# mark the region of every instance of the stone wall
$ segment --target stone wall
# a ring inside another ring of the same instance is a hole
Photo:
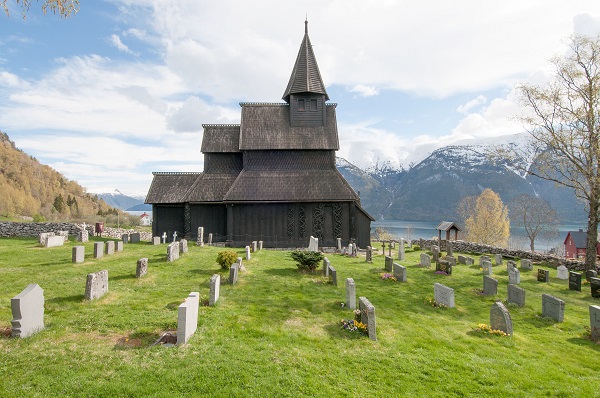
[[[547,262],[551,265],[556,266],[563,265],[572,270],[584,270],[586,265],[581,261],[567,259],[553,255],[532,252],[521,250],[511,250],[504,248],[468,242],[467,241],[452,241],[452,248],[454,252],[466,253],[489,254],[500,254],[504,257],[508,258],[529,259],[533,261]],[[432,244],[438,246],[438,240],[417,239],[412,241],[412,245],[419,245],[422,241],[425,247],[421,249],[430,249]],[[441,250],[445,251],[445,241],[441,241]]]
[[[67,231],[71,237],[75,237],[82,227],[82,224],[72,223],[51,223],[47,222],[41,223],[0,222],[0,237],[37,237],[40,233],[51,232],[58,234],[58,231]],[[141,240],[146,241],[151,241],[152,235],[150,232],[142,232],[131,229],[113,228],[105,227],[102,237],[114,238],[121,239],[123,234],[140,233]],[[86,228],[90,236],[94,236],[94,225],[86,224]]]

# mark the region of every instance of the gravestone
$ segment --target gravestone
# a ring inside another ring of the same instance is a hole
[[[199,301],[199,292],[191,292],[183,303],[178,308],[177,344],[178,345],[187,343],[190,337],[194,334],[197,329]]]
[[[491,261],[484,260],[481,264],[481,267],[484,275],[492,275],[492,265]]]
[[[432,245],[432,260],[433,262],[437,262],[439,258],[440,250],[439,252],[439,247],[434,245],[433,247]]]
[[[208,246],[211,246],[212,245],[213,235],[214,234],[210,233],[208,235],[208,243],[207,241]]]
[[[323,273],[327,278],[329,275],[329,266],[331,265],[330,260],[326,257],[324,257],[323,260],[322,265],[323,269]]]
[[[431,265],[431,258],[428,254],[424,253],[421,253],[420,256],[420,265],[423,267],[427,267],[428,269]]]
[[[377,340],[376,333],[376,325],[375,308],[366,297],[359,297],[359,308],[361,315],[361,323],[367,325],[368,335],[370,339],[375,341]]]
[[[569,271],[569,290],[573,290],[581,292],[582,278],[582,273],[575,272],[573,271]]]
[[[179,242],[179,248],[180,254],[187,253],[188,253],[188,241],[185,239],[181,239]]]
[[[242,257],[238,257],[236,263],[237,263],[239,267],[238,270],[241,272],[245,272],[246,270],[245,266],[244,266],[242,261]]]
[[[513,330],[512,321],[509,312],[505,306],[500,302],[495,302],[492,306],[490,312],[490,325],[491,329],[496,330],[500,330],[509,335],[513,335]]]
[[[176,242],[178,234],[176,230],[173,234],[172,242]]]
[[[358,253],[358,247],[356,243],[353,243],[352,246],[351,256],[353,257],[357,257]]]
[[[340,252],[341,252],[342,248],[342,245],[341,238],[336,238],[337,247],[337,251]]]
[[[252,241],[251,244],[251,249],[253,253],[257,252],[258,250],[258,242],[256,241]]]
[[[129,242],[132,243],[139,243],[141,240],[141,234],[136,232],[129,235]]]
[[[139,278],[147,274],[148,264],[148,258],[142,258],[137,261],[136,274],[136,278]]]
[[[259,251],[263,249],[263,241],[261,240],[262,241],[258,241],[258,249]]]
[[[312,236],[310,236],[309,241],[308,251],[317,252],[318,250],[318,239]]]
[[[448,261],[439,259],[437,263],[436,264],[436,272],[443,272],[447,274],[447,275],[451,275],[452,273],[452,268],[449,263]]]
[[[457,258],[458,265],[459,264],[466,265],[466,256],[462,255],[458,255]]]
[[[217,301],[218,301],[220,292],[220,274],[215,274],[211,277],[210,282],[209,304],[209,306],[214,306]]]
[[[483,275],[483,294],[486,295],[497,295],[498,284],[498,280],[495,279],[487,275]]]
[[[392,255],[392,243],[394,242],[390,242],[390,244],[388,246],[388,255],[391,259]]]
[[[563,265],[557,267],[557,278],[563,280],[567,280],[569,277],[568,272],[569,272],[567,267]]]
[[[391,249],[395,249],[396,245],[396,242],[392,240],[390,243],[390,248]],[[391,254],[391,251],[391,250],[390,251]],[[390,255],[392,254],[389,255],[392,256]]]
[[[198,227],[197,234],[197,238],[196,245],[201,247],[204,246],[204,227]]]
[[[95,273],[91,273],[87,275],[86,285],[85,292],[85,300],[93,300],[99,298],[108,292],[108,270],[103,270]]]
[[[82,263],[84,262],[85,252],[85,247],[83,246],[74,246],[72,249],[72,263]]]
[[[154,245],[160,245],[161,241],[160,237],[158,236],[153,236],[152,243]]]
[[[115,251],[117,252],[121,252],[123,251],[124,243],[123,241],[115,241]]]
[[[594,298],[599,298],[600,296],[600,278],[590,278],[591,296]]]
[[[251,258],[251,251],[250,246],[245,246],[245,248],[246,260],[250,260]]]
[[[57,235],[62,236],[64,238],[64,242],[67,242],[69,239],[69,235],[68,231],[58,231]]]
[[[405,244],[403,239],[400,239],[399,243],[398,252],[398,260],[403,261],[405,260]]]
[[[503,258],[501,254],[495,254],[495,264],[498,265],[502,265]]]
[[[345,287],[346,285],[346,302],[345,304],[348,308],[353,310],[356,309],[356,287],[353,278],[348,278],[347,277]]]
[[[533,270],[532,261],[529,259],[521,259],[521,269],[526,270]]]
[[[53,236],[48,236],[45,241],[45,246],[46,248],[62,246],[64,245],[64,238],[61,236],[55,235],[51,235]]]
[[[449,240],[447,241],[446,242],[446,246],[447,256],[453,256],[453,246],[451,241]]]
[[[596,278],[597,276],[597,271],[593,270],[590,270],[586,271],[586,279],[589,283],[591,279],[592,278]]]
[[[178,259],[179,257],[180,252],[179,247],[179,243],[175,241],[176,242],[171,242],[167,247],[167,257],[166,261],[168,262],[172,262]]]
[[[44,299],[43,290],[38,284],[29,284],[25,289],[16,296],[11,299],[11,307],[13,319],[11,321],[12,330],[10,335],[13,337],[25,338],[38,332],[44,329]]]
[[[549,282],[549,271],[547,270],[542,269],[538,269],[537,278],[538,281],[541,282]]]
[[[393,263],[393,274],[397,281],[402,282],[406,282],[407,280],[406,267],[396,263]]]
[[[562,322],[564,318],[564,308],[565,304],[564,301],[553,296],[546,294],[542,294],[542,317],[549,317],[554,319],[558,322]]]
[[[129,234],[125,233],[127,234],[122,234],[121,237],[121,241],[124,243],[128,243],[129,239]]]
[[[491,261],[491,260],[489,256],[480,256],[479,259],[479,266],[482,267],[484,261],[492,262]]]
[[[89,241],[89,232],[86,230],[88,229],[82,229],[78,231],[77,232],[76,239],[79,243],[80,242],[84,243]]]
[[[439,304],[441,304],[449,308],[454,308],[455,305],[454,300],[454,289],[448,287],[439,283],[434,283],[434,300]]]
[[[525,305],[525,301],[526,293],[525,289],[515,285],[509,284],[508,287],[508,301],[509,303],[513,303],[521,307]]]
[[[600,306],[591,305],[589,306],[590,322],[590,327],[591,337],[594,341],[600,339]]]
[[[230,269],[229,278],[229,282],[231,285],[235,285],[237,283],[238,277],[239,265],[240,264],[236,263],[232,265],[231,265]]]
[[[52,232],[47,232],[45,233],[40,233],[38,237],[39,245],[43,247],[47,247],[47,240],[49,236],[53,236],[56,235]],[[64,241],[63,242],[64,244]]]
[[[103,257],[104,251],[104,242],[94,242],[94,248],[93,255],[95,259],[99,259],[99,258]]]
[[[513,268],[517,269],[517,266],[516,262],[512,260],[508,260],[507,263],[507,272],[510,272],[510,269]]]
[[[371,246],[367,246],[366,251],[366,262],[372,263],[372,248]]]
[[[162,244],[166,244],[167,234],[165,231],[162,236]]]
[[[469,265],[474,265],[474,259],[470,257],[465,257],[465,265],[471,266]]]
[[[331,281],[334,286],[337,286],[337,273],[335,269],[335,268],[330,265],[328,266],[329,272],[329,276]]]
[[[392,273],[393,261],[392,257],[388,256],[385,256],[385,270]]]
[[[509,280],[509,284],[517,285],[520,284],[520,272],[517,268],[513,267],[511,267],[508,272]]]
[[[111,241],[113,240],[109,241],[106,241],[105,250],[105,254],[110,255],[114,254],[115,248],[115,241]]]
[[[445,259],[449,264],[452,267],[456,266],[457,264],[456,258],[455,257],[451,255],[447,255]]]

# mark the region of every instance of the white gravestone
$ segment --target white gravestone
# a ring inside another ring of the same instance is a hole
[[[449,308],[454,308],[455,304],[454,299],[454,289],[448,287],[439,283],[434,283],[434,299],[438,304],[442,304]]]
[[[220,274],[215,274],[211,277],[210,282],[209,304],[209,306],[214,306],[217,301],[218,301],[220,293]]]
[[[356,309],[356,287],[353,278],[347,278],[346,281],[346,303],[345,303],[347,307],[353,310]]]
[[[563,280],[568,280],[569,276],[568,272],[569,272],[567,267],[563,265],[557,267],[557,278]]]
[[[85,300],[93,300],[99,298],[108,292],[108,270],[103,270],[98,272],[89,274],[87,276],[85,295]]]
[[[11,336],[24,338],[36,333],[44,328],[44,299],[43,290],[38,284],[30,284],[20,293],[11,299],[11,307],[13,319],[11,321],[12,329]]]
[[[199,300],[199,292],[191,292],[183,303],[178,308],[177,344],[179,345],[187,343],[190,337],[194,334],[197,329]]]
[[[250,260],[251,258],[251,251],[250,246],[246,246],[245,249],[246,256],[246,260]]]

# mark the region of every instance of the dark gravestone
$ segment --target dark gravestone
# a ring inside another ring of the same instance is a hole
[[[452,273],[452,267],[448,261],[444,260],[438,260],[438,262],[436,264],[436,272],[444,272],[449,275],[453,274]]]
[[[526,293],[525,289],[522,288],[512,284],[508,284],[508,301],[509,303],[513,303],[521,307],[525,305],[525,301]]]
[[[498,282],[497,280],[487,275],[483,275],[483,294],[488,295],[495,295],[497,294]]]
[[[393,263],[393,274],[395,278],[396,276],[397,281],[402,282],[407,282],[406,267],[396,263]]]
[[[592,278],[596,278],[597,276],[597,271],[593,270],[590,270],[586,271],[586,279],[589,283],[591,279]]]
[[[490,312],[490,327],[494,330],[500,330],[508,335],[512,335],[513,333],[512,321],[509,313],[505,306],[500,302],[495,302],[492,306]]]
[[[581,291],[582,279],[582,274],[577,272],[571,271],[569,271],[569,290]]]
[[[239,263],[234,263],[230,268],[229,282],[231,285],[235,285],[236,284],[238,279]]]
[[[389,272],[392,272],[393,268],[393,258],[390,256],[385,256],[385,270]]]
[[[359,297],[359,308],[361,315],[361,322],[366,325],[367,325],[368,335],[371,340],[377,340],[376,335],[376,327],[375,308],[366,297]]]
[[[136,272],[136,278],[139,278],[147,274],[148,264],[148,258],[142,258],[137,261]]]
[[[337,286],[337,273],[335,269],[335,268],[330,265],[328,266],[329,270],[329,276],[331,281],[334,286]]]
[[[547,270],[542,269],[538,269],[537,280],[540,282],[549,282],[549,271]]]
[[[599,298],[600,296],[600,278],[590,278],[591,294],[592,297],[595,298]]]

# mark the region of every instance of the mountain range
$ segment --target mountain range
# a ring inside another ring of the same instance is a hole
[[[555,186],[555,184],[526,174],[518,170],[535,166],[535,157],[517,159],[520,164],[499,160],[491,155],[493,147],[499,145],[509,147],[523,145],[524,134],[492,139],[487,142],[457,144],[440,148],[432,152],[424,159],[408,168],[397,168],[386,162],[361,168],[342,158],[336,158],[336,167],[360,196],[362,205],[376,220],[440,221],[445,220],[458,220],[457,209],[460,202],[465,196],[478,196],[486,187],[498,193],[505,204],[522,194],[540,197],[548,202],[557,212],[562,222],[584,222],[587,218],[584,205],[577,200],[572,190]],[[113,193],[97,194],[109,205],[124,210],[151,210],[151,206],[143,204],[145,198],[127,196],[117,190]]]

